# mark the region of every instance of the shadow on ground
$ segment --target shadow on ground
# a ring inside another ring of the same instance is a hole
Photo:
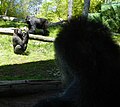
[[[31,62],[27,63],[21,64],[8,65],[0,66],[0,80],[15,80],[30,79],[38,79],[40,80],[45,79],[43,80],[47,79],[51,80],[52,79],[58,79],[60,75],[60,73],[55,61],[56,60],[46,60],[44,61]]]

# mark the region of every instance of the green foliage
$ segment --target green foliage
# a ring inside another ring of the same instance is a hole
[[[101,13],[89,13],[88,18],[91,20],[103,22],[102,21]]]
[[[48,19],[50,21],[54,22],[59,21],[58,18],[67,19],[68,11],[68,0],[52,0],[50,1],[44,0],[40,9],[40,11],[37,15],[37,17],[44,17]],[[73,16],[79,16],[82,12],[84,4],[84,0],[74,0],[73,5]],[[91,3],[90,12],[99,12],[100,10],[101,2],[102,4],[104,0],[97,0],[97,3],[96,0],[91,0]]]
[[[84,0],[74,0],[73,9],[73,16],[79,16],[82,12],[84,5]],[[93,13],[97,12],[98,13],[99,12],[101,8],[101,4],[102,4],[104,0],[91,0],[90,5],[90,10],[89,8],[90,12],[91,13]]]
[[[82,12],[82,11],[84,4],[84,0],[74,0],[73,7],[73,16],[79,16]]]
[[[9,16],[13,17],[11,16],[19,18],[24,18],[28,15],[33,14],[34,15],[36,11],[36,9],[39,7],[37,6],[41,4],[41,0],[0,0],[0,15],[5,15]]]
[[[104,24],[105,24],[114,32],[120,33],[120,3],[118,4],[119,3],[115,4],[114,3],[112,4],[106,4],[102,5],[102,10],[101,8],[102,14],[102,19]]]
[[[101,4],[105,3],[104,2],[104,0],[91,0],[90,7],[90,13],[94,13],[98,12],[96,13],[100,12],[101,8]]]
[[[6,21],[0,20],[0,27],[4,28],[9,27],[20,28],[28,25],[26,23],[18,22]]]
[[[47,29],[50,31],[50,37],[56,37],[56,34],[60,31],[62,27],[58,25],[56,26],[52,26]]]
[[[37,15],[37,17],[44,17],[48,19],[50,21],[55,22],[60,20],[57,18],[67,19],[67,0],[55,0],[47,1],[45,0],[42,4],[41,9],[40,7],[40,11]]]

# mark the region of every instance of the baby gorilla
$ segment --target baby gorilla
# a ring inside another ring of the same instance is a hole
[[[13,42],[14,53],[19,54],[25,53],[23,52],[26,50],[29,37],[29,35],[27,31],[23,32],[22,31],[21,29],[15,29],[14,31],[12,40]]]
[[[63,93],[59,95],[55,96],[52,96],[46,99],[42,100],[37,104],[33,107],[107,107],[111,106],[113,107],[120,106],[119,100],[120,96],[120,49],[118,45],[112,40],[112,36],[108,28],[99,22],[92,21],[87,19],[83,17],[78,17],[80,18],[74,18],[64,25],[63,29],[60,31],[55,41],[55,44],[56,58],[63,74],[63,83],[64,83],[66,87]]]

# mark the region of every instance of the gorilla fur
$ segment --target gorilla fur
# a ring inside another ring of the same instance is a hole
[[[22,32],[22,29],[15,29],[13,35],[12,41],[13,43],[14,53],[16,54],[20,54],[25,53],[23,52],[27,49],[28,39],[29,41],[29,36],[28,31]]]
[[[48,23],[49,24],[47,19],[43,18],[37,18],[33,16],[26,16],[26,22],[28,25],[30,35],[31,34],[42,34],[44,36],[49,36],[49,31],[47,29],[48,27]],[[39,32],[36,33],[36,29],[39,29]],[[40,29],[41,29],[41,30],[40,31]]]
[[[55,41],[55,46],[56,58],[63,74],[63,83],[67,85],[65,85],[65,89],[63,93],[57,96],[52,96],[46,99],[42,100],[37,104],[33,107],[63,107],[61,106],[68,107],[106,107],[113,106],[111,107],[120,106],[119,100],[120,96],[120,49],[118,45],[113,41],[111,33],[107,27],[105,26],[100,22],[96,22],[91,20],[87,20],[87,19],[81,16],[81,17],[72,19],[67,23],[65,24],[63,28],[59,33]]]

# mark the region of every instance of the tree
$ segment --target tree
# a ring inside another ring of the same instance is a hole
[[[49,21],[56,22],[61,21],[58,19],[67,19],[68,9],[68,0],[44,0],[42,3],[39,13],[38,15],[37,13],[37,17],[44,17],[48,19]]]
[[[41,4],[42,0],[0,0],[0,14],[3,15],[12,16],[21,18],[25,18],[27,14],[28,15],[33,14],[33,15],[37,13],[39,11],[39,7]]]
[[[29,4],[28,8],[30,12],[30,14],[35,15],[37,15],[39,11],[41,3],[42,3],[42,0],[29,0]]]
[[[84,8],[82,13],[83,17],[84,15],[87,19],[88,15],[88,14],[90,6],[90,0],[84,0]]]
[[[68,0],[68,20],[72,18],[72,10],[73,4],[73,0]]]
[[[90,0],[84,0],[84,6],[82,14],[83,16],[88,17],[88,14],[90,6]],[[73,0],[68,0],[68,20],[71,19],[72,15],[72,10],[73,4]]]
[[[8,7],[7,7],[5,12],[4,14],[6,17],[9,7],[10,9],[10,5],[13,1],[14,0],[10,0],[9,3]]]

